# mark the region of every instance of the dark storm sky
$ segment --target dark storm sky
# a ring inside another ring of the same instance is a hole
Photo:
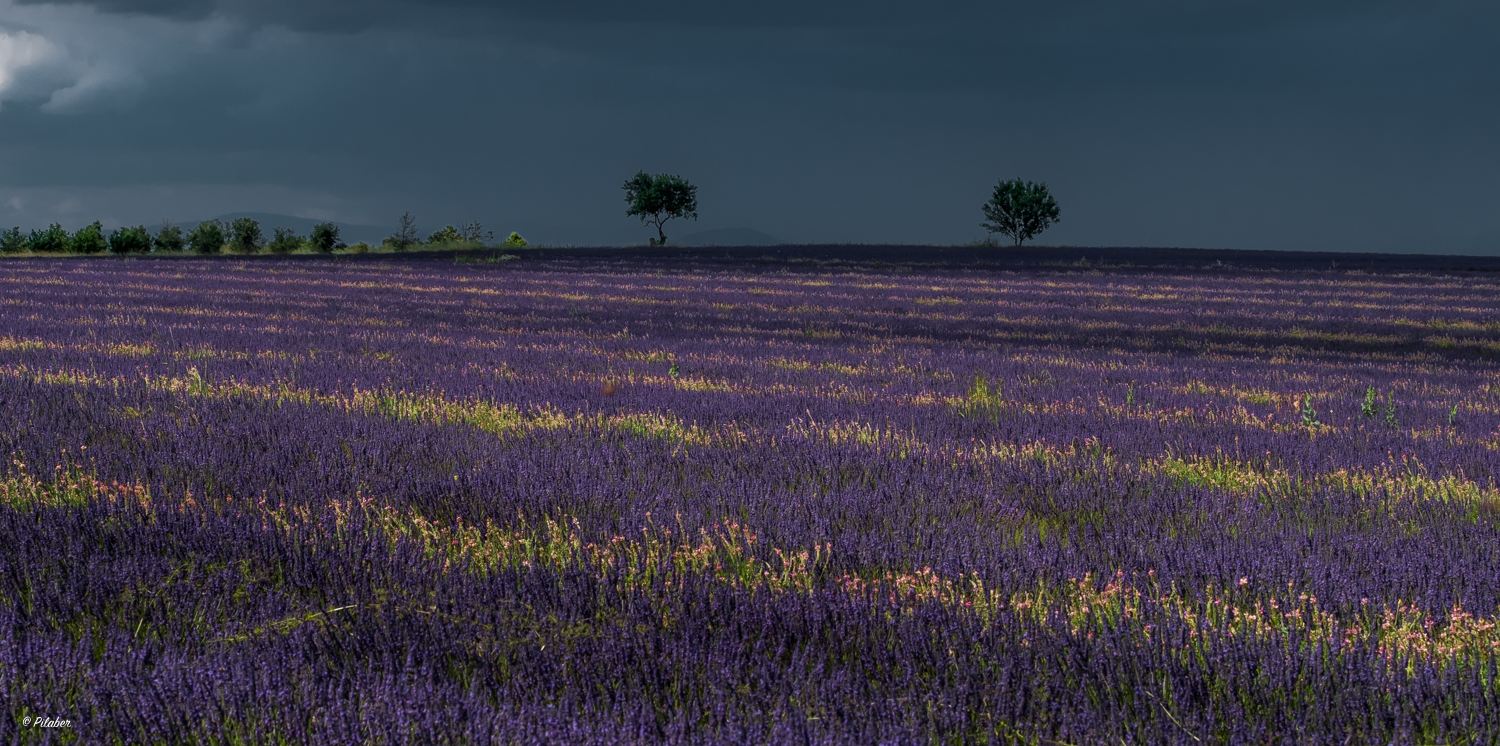
[[[390,226],[403,209],[417,213],[422,231],[467,219],[555,243],[641,243],[651,233],[626,216],[620,184],[638,170],[679,173],[700,186],[700,219],[668,234],[744,226],[798,242],[960,242],[983,237],[978,209],[999,177],[1047,181],[1062,206],[1062,221],[1042,243],[1500,254],[1500,2],[1002,2],[579,0],[403,2],[396,0],[110,0],[56,4],[0,0],[0,224],[34,227],[56,219],[71,228],[97,218],[110,225],[194,220],[231,211],[258,211]]]

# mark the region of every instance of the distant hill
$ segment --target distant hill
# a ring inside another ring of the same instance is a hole
[[[237,218],[248,217],[256,220],[260,223],[264,235],[269,239],[274,228],[279,227],[292,229],[300,235],[306,237],[315,225],[324,222],[333,222],[340,230],[340,239],[347,243],[352,244],[362,241],[374,245],[379,244],[384,238],[392,233],[393,229],[386,227],[328,221],[277,214],[248,212],[223,214],[214,218],[227,223]],[[201,221],[177,223],[185,231],[189,231]]]
[[[781,239],[747,227],[716,229],[697,232],[684,236],[679,239],[669,237],[669,243],[684,246],[758,246],[777,245],[785,243]]]

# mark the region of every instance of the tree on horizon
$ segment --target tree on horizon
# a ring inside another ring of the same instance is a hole
[[[986,219],[981,226],[991,233],[1000,233],[1011,237],[1018,248],[1025,241],[1039,234],[1052,224],[1059,222],[1059,209],[1055,200],[1050,194],[1045,183],[1034,183],[1017,178],[999,182],[993,192],[991,199],[981,207]]]
[[[665,174],[651,175],[641,171],[623,185],[628,205],[627,216],[638,216],[644,224],[654,226],[658,231],[658,239],[651,239],[651,246],[665,246],[667,239],[662,226],[672,218],[697,218],[696,187],[677,175]]]

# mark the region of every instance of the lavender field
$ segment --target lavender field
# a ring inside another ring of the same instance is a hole
[[[1500,277],[1333,271],[917,271],[558,260],[495,263],[31,260],[0,263],[0,647],[0,738],[21,743],[1020,743],[1496,743],[1500,728]],[[26,727],[35,716],[70,720],[68,728]]]

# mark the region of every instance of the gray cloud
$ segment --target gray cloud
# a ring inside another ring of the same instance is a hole
[[[675,24],[698,26],[831,27],[903,21],[926,21],[970,15],[983,6],[970,3],[937,2],[926,3],[874,0],[856,5],[800,2],[796,0],[767,0],[757,3],[703,3],[690,0],[650,0],[634,3],[620,3],[601,0],[566,0],[493,3],[486,0],[320,0],[314,3],[283,0],[20,0],[17,5],[72,5],[92,8],[105,13],[148,15],[183,20],[196,20],[216,15],[234,17],[255,24],[275,24],[306,30],[360,30],[389,23],[431,18],[434,13],[469,12],[471,18],[543,21],[593,25],[623,23]]]
[[[59,2],[28,0],[19,0],[16,5],[73,5],[90,7],[105,13],[126,13],[159,16],[177,19],[196,19],[208,16],[216,9],[216,3],[199,0],[81,0],[77,2],[66,0]]]
[[[1016,175],[1049,181],[1062,202],[1064,222],[1044,238],[1063,243],[1200,245],[1272,248],[1486,250],[1500,234],[1500,147],[1489,132],[1500,98],[1497,10],[1486,4],[1087,2],[1052,4],[990,3],[705,3],[251,2],[224,1],[0,5],[0,26],[52,44],[51,60],[21,67],[0,111],[0,196],[20,200],[9,220],[36,223],[69,198],[77,211],[141,223],[243,210],[293,212],[295,206],[355,222],[387,223],[405,208],[434,223],[476,219],[559,242],[642,241],[638,226],[624,217],[618,184],[637,169],[680,172],[702,186],[702,229],[748,225],[793,240],[957,241],[980,237],[977,207],[997,178]]]

